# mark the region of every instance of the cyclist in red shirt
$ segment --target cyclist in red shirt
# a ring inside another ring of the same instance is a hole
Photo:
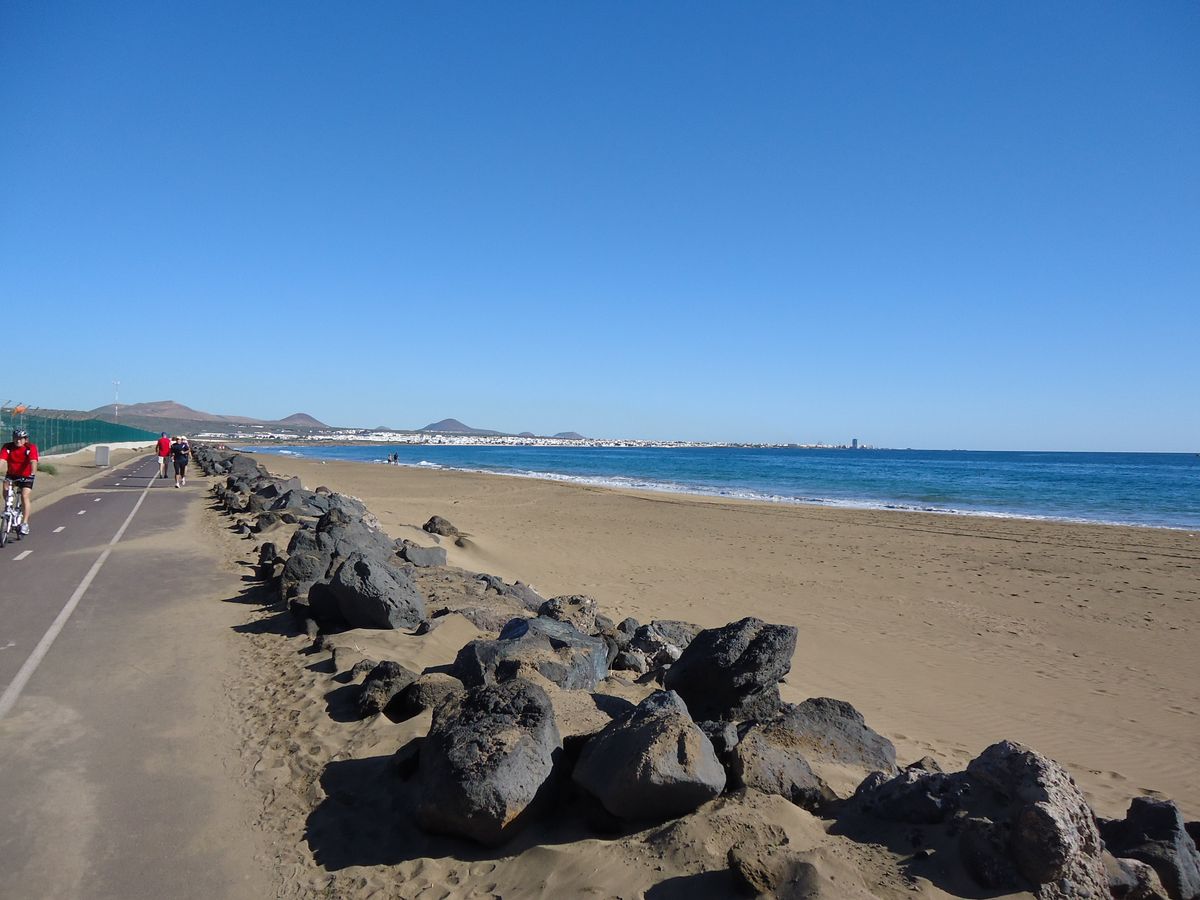
[[[7,461],[7,468],[3,483],[4,496],[7,501],[8,492],[15,488],[20,488],[23,512],[23,519],[20,529],[20,534],[29,535],[29,522],[31,515],[31,495],[39,459],[37,447],[29,441],[27,432],[21,429],[17,429],[12,432],[13,441],[0,446],[0,461]]]
[[[168,460],[171,455],[172,440],[163,431],[156,444],[156,448],[160,469],[160,478],[164,479],[168,477]]]

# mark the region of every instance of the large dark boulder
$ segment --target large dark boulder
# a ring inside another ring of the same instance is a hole
[[[1113,857],[1111,853],[1106,852],[1104,857],[1109,880],[1109,888],[1115,900],[1172,900],[1157,873],[1150,865],[1133,859]]]
[[[269,509],[278,512],[290,510],[307,515],[314,514],[318,511],[312,507],[311,502],[316,496],[313,492],[297,488],[281,492],[270,500]]]
[[[421,528],[428,533],[451,537],[458,537],[460,534],[459,530],[443,517],[434,514]]]
[[[449,698],[435,709],[432,725],[420,751],[418,821],[426,830],[466,837],[493,847],[505,841],[535,812],[538,801],[546,794],[556,757],[563,747],[550,701],[542,688],[522,680],[472,688],[460,697]]]
[[[666,673],[663,687],[677,691],[687,704],[693,718],[698,720],[721,719],[734,720],[768,718],[780,709],[778,682],[789,672],[797,638],[797,628],[790,626],[768,624],[757,618],[748,617],[723,627],[701,631]]]
[[[288,479],[269,479],[259,484],[252,492],[258,497],[269,500],[277,498],[290,491],[297,490],[303,490],[302,483],[298,477],[294,476]]]
[[[224,470],[229,476],[247,479],[257,479],[267,475],[266,469],[249,457],[241,454],[237,454],[228,458],[224,465]]]
[[[337,596],[333,594],[328,582],[318,581],[310,586],[305,598],[296,598],[291,601],[293,612],[304,617],[310,618],[325,626],[340,628],[346,625]]]
[[[919,768],[909,767],[890,779],[881,772],[873,773],[860,784],[853,799],[867,813],[881,819],[912,824],[931,825],[945,822],[964,805],[971,789],[969,780],[965,773],[946,773],[925,771]]]
[[[464,692],[464,687],[461,681],[448,673],[440,672],[428,672],[421,675],[403,692],[397,705],[401,715],[408,717],[415,716],[427,709],[433,709],[452,697],[460,697]]]
[[[1195,841],[1186,829],[1183,816],[1174,802],[1146,797],[1133,798],[1124,820],[1109,820],[1101,824],[1101,834],[1110,852],[1117,857],[1137,860],[1151,866],[1158,875],[1172,900],[1195,900],[1200,897],[1200,858]]]
[[[677,647],[682,651],[686,649],[694,639],[703,629],[699,626],[688,622],[677,620],[653,620],[650,624],[654,631],[671,644]]]
[[[1034,885],[1038,898],[1109,896],[1107,877],[1101,854],[1103,847],[1093,814],[1078,787],[1060,765],[1034,751],[1013,742],[1003,741],[989,747],[966,767],[976,801],[990,805],[989,818],[1008,831],[1008,849],[1017,870]],[[1069,894],[1062,893],[1057,885],[1066,882],[1072,886]]]
[[[674,644],[651,625],[642,625],[637,628],[625,649],[640,653],[646,661],[648,667],[653,669],[671,665],[681,657],[684,648]],[[619,641],[617,645],[620,650]]]
[[[793,733],[787,726],[776,722],[752,723],[730,754],[731,772],[735,785],[781,796],[813,813],[820,813],[837,798],[832,789],[813,771]]]
[[[371,517],[364,503],[356,498],[339,493],[323,492],[316,490],[317,495],[312,502],[323,506],[325,514],[334,513],[340,520],[349,521],[356,521]]]
[[[399,695],[417,680],[418,675],[397,662],[385,660],[375,665],[367,675],[361,687],[358,702],[360,716],[366,717],[380,713]]]
[[[628,715],[611,723],[586,743],[573,774],[573,780],[600,801],[609,813],[627,820],[658,820],[684,815],[720,794],[726,784],[726,774],[709,739],[692,720],[683,701],[673,692],[656,692],[645,699]]]
[[[329,566],[330,558],[328,554],[316,549],[307,549],[299,550],[293,549],[296,543],[294,540],[280,578],[280,599],[286,601],[294,597],[306,595],[312,586],[325,578]]]
[[[426,548],[409,541],[403,541],[398,549],[399,556],[406,561],[419,568],[426,568],[443,566],[447,565],[447,551],[440,547],[430,547]]]
[[[353,628],[373,628],[382,629],[415,628],[425,617],[425,602],[419,591],[409,578],[380,559],[361,553],[353,553],[339,568],[329,584],[329,589],[336,600],[343,619]]]
[[[635,618],[628,617],[616,625],[612,635],[618,646],[619,650],[625,650],[630,649],[631,642],[641,624]]]
[[[529,585],[519,580],[510,585],[506,585],[502,593],[506,596],[521,604],[527,610],[536,612],[544,601],[540,594]]]
[[[544,602],[538,609],[538,615],[568,623],[584,634],[594,633],[596,621],[596,601],[588,595],[564,595],[552,598]]]
[[[323,547],[328,547],[333,559],[346,558],[353,552],[370,553],[384,559],[391,558],[394,552],[392,540],[373,524],[373,518],[366,515],[356,515],[336,507],[320,517],[316,526],[317,539]],[[342,495],[329,495],[337,498]]]
[[[854,809],[870,817],[941,829],[941,840],[956,842],[959,860],[967,873],[978,885],[993,892],[1027,891],[1041,900],[1111,897],[1102,844],[1093,813],[1073,780],[1059,764],[1021,745],[1006,741],[991,746],[959,773],[942,773],[934,762],[922,760],[890,778],[881,771],[870,774],[859,787],[844,813],[849,818]]]
[[[786,705],[779,722],[795,736],[796,745],[819,771],[824,763],[844,769],[858,770],[864,776],[877,770],[889,776],[897,772],[895,747],[892,743],[867,726],[862,715],[848,702],[828,698],[810,698],[799,705]]]
[[[981,816],[966,816],[959,821],[958,854],[963,866],[977,884],[992,891],[1018,892],[1027,886],[1016,865],[1011,852],[1011,826],[1005,822],[998,823],[989,818]]]
[[[453,673],[469,686],[507,681],[520,676],[524,670],[532,670],[559,686],[568,689],[593,690],[608,674],[607,658],[608,648],[603,639],[582,634],[570,624],[543,617],[533,619],[515,618],[506,623],[497,640],[476,640],[463,647],[456,656]]]
[[[279,596],[285,601],[308,594],[314,584],[328,582],[346,559],[355,554],[370,555],[381,560],[391,559],[393,555],[391,539],[373,524],[373,518],[365,514],[356,514],[357,509],[364,509],[359,502],[339,495],[312,494],[324,498],[341,498],[347,505],[346,509],[339,507],[323,514],[315,524],[297,529],[290,540],[288,548],[288,560],[281,575]]]
[[[475,576],[485,584],[485,591],[489,590],[516,601],[525,609],[532,612],[537,612],[545,601],[532,587],[520,581],[510,585],[497,576],[484,573]]]
[[[639,650],[628,649],[622,650],[618,649],[610,664],[610,668],[614,671],[625,671],[632,672],[638,675],[645,674],[650,667],[645,655]]]

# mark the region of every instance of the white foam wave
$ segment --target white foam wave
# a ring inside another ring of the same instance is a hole
[[[622,476],[587,476],[530,470],[506,471],[468,467],[443,466],[423,461],[419,463],[400,463],[414,467],[430,467],[457,471],[554,481],[625,490],[638,490],[749,501],[892,512],[918,512],[942,515],[1089,524],[1190,530],[1177,526],[1151,525],[1134,522],[1042,514],[897,503],[892,501],[822,497],[795,496],[732,488],[713,488],[704,486]]]
[[[995,519],[1007,519],[1155,528],[1166,528],[1172,530],[1195,531],[1189,527],[1071,516],[902,503],[894,501],[823,497],[795,496],[736,488],[720,488],[627,476],[603,476],[575,475],[533,470],[503,470],[439,464],[428,460],[421,460],[415,463],[400,461],[401,466],[537,479],[625,490],[636,490],[750,501],[851,509],[903,512],[918,512],[950,516],[965,516]],[[306,455],[294,451],[273,449],[268,452],[300,456]]]

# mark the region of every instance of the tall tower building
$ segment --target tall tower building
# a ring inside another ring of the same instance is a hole
[[[857,450],[859,446],[858,438],[852,438],[851,448]]]

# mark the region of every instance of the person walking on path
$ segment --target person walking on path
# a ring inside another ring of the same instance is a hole
[[[31,515],[31,495],[38,464],[39,455],[36,445],[30,442],[26,430],[17,429],[12,432],[12,441],[0,447],[0,461],[6,461],[7,467],[3,482],[4,499],[7,500],[9,490],[20,489],[23,514],[23,519],[19,529],[21,536],[30,534],[29,522]]]
[[[183,435],[176,437],[170,448],[174,464],[175,480],[175,487],[179,488],[186,485],[186,471],[190,456],[190,445]]]
[[[168,464],[171,454],[172,440],[167,436],[166,432],[162,432],[156,444],[156,451],[159,463],[160,477],[164,479],[168,477]]]

